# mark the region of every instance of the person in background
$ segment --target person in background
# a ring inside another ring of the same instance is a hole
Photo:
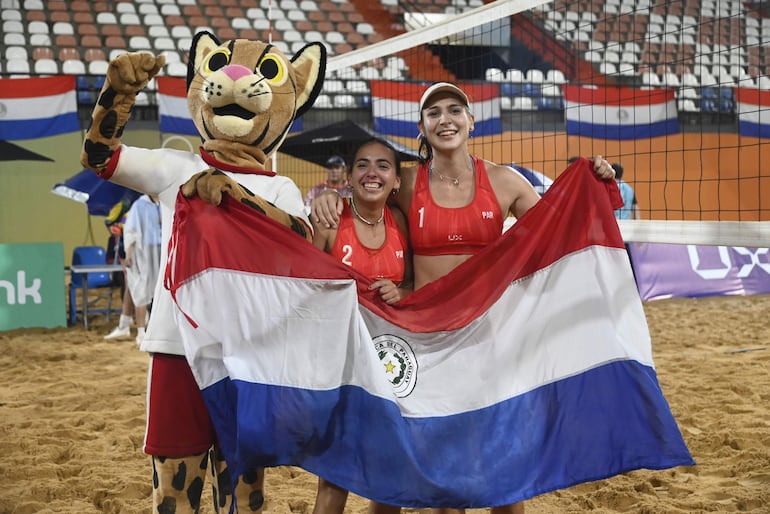
[[[346,164],[344,159],[338,155],[333,155],[326,161],[327,177],[325,181],[311,188],[305,198],[305,203],[306,207],[310,206],[313,199],[325,190],[332,190],[339,194],[341,198],[349,198],[351,194],[348,181],[346,177]]]
[[[144,339],[148,308],[152,301],[160,267],[162,242],[160,206],[157,196],[143,195],[134,203],[129,211],[124,228],[124,241],[126,256],[124,263],[126,270],[126,281],[135,310],[137,332],[136,341],[141,344]]]
[[[315,222],[313,244],[330,255],[374,280],[369,289],[378,289],[381,297],[388,304],[396,303],[411,292],[411,260],[406,232],[406,220],[400,211],[391,209],[387,204],[388,199],[400,186],[400,163],[397,151],[384,140],[374,138],[361,144],[355,152],[346,177],[353,195],[345,201],[338,227],[327,227]],[[320,477],[313,514],[342,514],[347,500],[348,491]]]
[[[613,163],[612,167],[615,172],[615,178],[622,198],[624,202],[624,206],[614,211],[616,219],[640,219],[640,214],[638,205],[634,190],[628,183],[622,180],[624,169],[620,163]]]
[[[125,198],[112,207],[105,220],[105,224],[110,232],[106,249],[106,263],[111,264],[116,263],[124,265],[125,257],[124,237],[123,233],[128,211],[133,203]],[[110,333],[104,336],[104,340],[114,340],[129,339],[131,335],[131,328],[134,323],[133,319],[135,308],[130,292],[126,286],[125,271],[113,273],[113,282],[121,287],[122,297],[121,313],[118,326],[113,329]]]
[[[409,236],[413,253],[414,291],[442,277],[501,236],[505,217],[509,215],[519,218],[539,200],[540,196],[524,177],[509,167],[496,164],[471,155],[468,148],[469,135],[474,129],[475,118],[471,112],[469,99],[465,92],[454,84],[442,82],[434,84],[425,90],[419,103],[420,165],[402,169],[401,187],[394,197],[395,203],[408,220]],[[331,193],[320,195],[311,207],[311,221],[321,226],[337,226],[343,204]],[[607,179],[614,177],[614,171],[607,161],[598,156],[594,160],[594,170],[600,178]],[[524,512],[524,503],[491,507],[491,514],[520,514]],[[370,513],[400,513],[400,507],[385,506],[381,508],[370,508]],[[464,513],[463,509],[433,509],[433,513]]]

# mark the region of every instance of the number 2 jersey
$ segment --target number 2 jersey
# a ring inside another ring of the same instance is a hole
[[[474,197],[467,206],[452,208],[439,206],[433,199],[430,189],[429,163],[421,165],[418,171],[408,216],[409,233],[414,255],[473,255],[501,236],[503,227],[503,220],[497,198],[489,180],[484,161],[474,157]]]
[[[390,208],[385,207],[383,220],[386,231],[385,243],[380,248],[370,248],[363,245],[360,241],[355,231],[355,222],[349,203],[346,201],[342,212],[336,237],[330,253],[334,257],[372,279],[385,278],[389,279],[397,285],[403,281],[404,273],[404,259],[409,245],[405,235],[399,228]]]

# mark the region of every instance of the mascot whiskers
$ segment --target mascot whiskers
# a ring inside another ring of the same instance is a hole
[[[292,180],[264,169],[269,157],[280,147],[295,119],[312,106],[323,84],[327,51],[321,43],[310,43],[289,59],[274,46],[260,41],[236,40],[220,42],[209,32],[200,32],[192,40],[187,79],[189,109],[202,141],[200,154],[170,149],[147,149],[122,145],[121,138],[138,93],[162,69],[166,58],[142,51],[123,54],[110,62],[104,87],[94,108],[81,153],[82,164],[108,180],[148,194],[157,195],[161,201],[163,244],[167,249],[172,227],[175,201],[181,186],[184,195],[200,194],[207,202],[218,204],[223,193],[248,204],[304,237],[312,239],[301,193]],[[153,512],[174,513],[197,512],[209,463],[217,512],[229,512],[235,495],[238,512],[261,512],[263,505],[264,470],[255,470],[239,478],[233,494],[227,466],[216,446],[216,437],[199,390],[184,355],[184,348],[175,320],[175,305],[161,278],[155,290],[151,315],[141,349],[151,354],[147,398],[147,428],[144,451],[153,458]],[[165,269],[167,257],[164,251],[160,269]]]

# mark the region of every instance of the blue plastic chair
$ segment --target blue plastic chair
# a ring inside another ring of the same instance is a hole
[[[73,325],[77,322],[78,314],[84,310],[77,308],[77,294],[83,287],[84,275],[87,275],[88,285],[88,290],[109,289],[107,296],[108,305],[106,309],[91,309],[92,305],[105,296],[102,292],[94,300],[88,299],[88,314],[108,314],[121,309],[112,309],[113,290],[117,287],[110,272],[99,272],[97,273],[71,273],[69,288],[69,322]],[[95,265],[106,264],[106,250],[100,246],[81,246],[73,249],[72,264],[77,265],[82,264]]]

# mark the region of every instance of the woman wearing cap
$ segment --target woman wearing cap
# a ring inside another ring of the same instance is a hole
[[[400,211],[391,209],[387,204],[388,197],[400,187],[400,163],[397,151],[385,141],[375,137],[362,143],[355,152],[346,176],[353,195],[345,202],[338,226],[328,227],[313,223],[314,233],[314,245],[374,280],[369,289],[378,289],[381,299],[392,305],[411,292],[411,261],[406,232],[406,220]],[[348,491],[319,477],[314,514],[342,514],[347,500]]]
[[[420,165],[403,169],[400,191],[394,196],[395,205],[407,216],[413,260],[415,290],[445,275],[502,235],[504,219],[509,215],[519,218],[541,198],[527,180],[509,167],[496,164],[468,154],[468,140],[474,128],[474,117],[470,110],[470,102],[465,92],[453,84],[442,82],[430,86],[423,94],[419,103]],[[332,194],[322,194],[311,206],[311,219],[316,224],[336,226],[342,206]],[[599,156],[594,159],[595,172],[603,179],[613,178],[614,173],[609,163]],[[523,513],[523,504],[518,504],[492,508],[492,514]],[[464,512],[451,509],[438,509],[433,512]],[[375,513],[387,511],[375,508]],[[396,507],[387,512],[398,512]]]

